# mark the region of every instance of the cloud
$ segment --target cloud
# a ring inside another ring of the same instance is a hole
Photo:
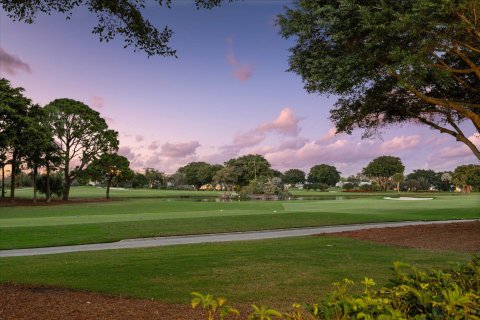
[[[140,142],[144,141],[144,137],[141,135],[136,135],[135,138],[136,142]]]
[[[164,143],[161,147],[160,155],[171,158],[181,158],[189,156],[195,154],[196,150],[201,144],[197,141],[189,141],[191,142],[175,143]]]
[[[104,98],[100,96],[94,95],[90,97],[90,102],[93,108],[98,110],[104,108]]]
[[[122,147],[120,147],[118,151],[118,154],[124,156],[130,160],[134,160],[135,159],[135,155],[130,147],[126,146]]]
[[[29,73],[31,73],[32,72],[30,67],[27,63],[23,61],[18,57],[11,54],[7,52],[2,48],[0,48],[0,70],[11,76],[13,76],[17,74],[17,72],[22,71]]]
[[[300,129],[298,124],[301,119],[297,118],[294,113],[292,109],[287,107],[282,109],[277,119],[270,123],[265,123],[260,126],[259,130],[264,132],[273,131],[277,131],[284,134],[294,136],[298,135]]]
[[[381,144],[380,149],[384,152],[391,153],[395,153],[404,150],[412,149],[417,147],[421,141],[421,139],[420,135],[412,135],[410,136],[401,136],[395,137],[392,139]]]
[[[159,141],[153,141],[148,147],[149,150],[157,150],[159,147]]]
[[[302,119],[297,117],[292,109],[286,107],[281,110],[279,116],[274,120],[270,122],[266,122],[251,130],[235,134],[235,135],[231,144],[220,147],[220,149],[225,156],[235,157],[243,149],[256,146],[265,140],[269,133],[276,133],[289,136],[298,136],[300,130],[299,123]]]
[[[252,76],[254,71],[254,67],[250,64],[243,64],[239,62],[234,51],[233,46],[233,39],[230,35],[226,40],[228,48],[228,52],[226,57],[228,64],[233,67],[233,76],[237,79],[241,81],[245,81],[249,80]]]

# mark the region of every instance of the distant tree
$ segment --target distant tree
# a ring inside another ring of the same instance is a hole
[[[110,199],[110,189],[113,178],[118,181],[126,181],[132,179],[135,173],[129,168],[130,164],[129,160],[125,157],[114,153],[104,153],[99,158],[92,161],[89,165],[85,171],[85,173],[95,181],[101,182],[106,184],[106,199]]]
[[[0,165],[2,177],[1,184],[1,198],[4,199],[5,197],[5,168],[8,163],[7,160],[7,147],[6,136],[2,134],[1,136],[0,134]]]
[[[340,172],[337,171],[336,167],[329,165],[324,164],[320,164],[312,167],[308,175],[307,181],[311,183],[321,183],[326,184],[329,186],[335,186],[336,183],[340,181]]]
[[[441,178],[440,178],[442,182],[442,190],[445,191],[449,191],[450,189],[450,184],[452,181],[452,174],[449,172],[444,172],[442,173],[441,174]]]
[[[474,190],[480,190],[480,165],[470,164],[472,165],[462,165],[457,167],[454,171],[452,176],[454,182],[459,185],[462,185],[464,190],[467,190],[467,186],[470,186],[474,188]]]
[[[56,99],[50,103],[44,108],[46,119],[53,134],[54,140],[59,148],[59,153],[62,163],[60,167],[64,173],[64,181],[63,200],[68,200],[69,196],[70,187],[74,179],[94,160],[98,158],[104,153],[117,151],[118,147],[117,132],[109,129],[107,124],[100,114],[81,102],[69,99]],[[72,161],[75,161],[75,167],[71,168]]]
[[[174,187],[178,187],[182,185],[186,185],[187,184],[187,180],[185,174],[181,173],[177,171],[177,172],[174,173],[168,176],[168,181],[173,184]]]
[[[480,160],[480,150],[466,135],[459,124],[466,121],[480,132],[480,42],[478,20],[479,0],[435,0],[401,1],[395,0],[373,1],[345,0],[303,0],[294,2],[294,6],[278,19],[283,36],[294,38],[295,44],[290,50],[289,69],[302,77],[306,90],[311,93],[325,93],[340,97],[331,113],[331,117],[339,133],[344,132],[350,133],[356,128],[365,129],[364,136],[375,135],[379,129],[402,123],[422,123],[441,133],[445,133],[464,143]]]
[[[149,184],[149,182],[145,175],[141,173],[136,172],[132,178],[131,183],[132,184],[132,188],[143,188]]]
[[[157,189],[165,185],[166,183],[166,175],[165,173],[153,168],[145,168],[145,172],[144,177],[148,180],[149,188],[152,189]]]
[[[400,159],[401,158],[390,156],[381,156],[374,159],[363,169],[363,173],[368,177],[375,180],[386,191],[389,179],[396,173],[403,173],[405,168]]]
[[[239,179],[242,172],[241,168],[232,166],[226,166],[219,170],[218,170],[212,179],[214,182],[225,184],[233,187],[234,185],[238,184]]]
[[[305,172],[299,169],[288,169],[284,174],[282,178],[282,180],[285,184],[289,184],[294,185],[305,182]]]
[[[420,170],[415,170],[411,173],[407,175],[407,179],[412,179],[416,180],[421,181],[421,177],[422,178],[427,181],[426,183],[427,185],[425,190],[427,190],[432,186],[439,188],[441,187],[442,183],[440,175],[434,171],[430,169],[429,170],[419,169]]]
[[[225,167],[231,167],[230,173],[237,178],[236,184],[243,186],[248,185],[251,180],[256,179],[264,178],[273,176],[271,166],[269,162],[263,156],[256,154],[250,154],[239,157],[231,159],[225,162]]]
[[[146,19],[142,12],[145,8],[145,0],[124,0],[112,1],[94,0],[76,1],[54,0],[24,1],[20,0],[1,1],[2,8],[13,21],[21,21],[30,24],[34,22],[39,14],[49,14],[56,13],[65,14],[69,20],[77,8],[82,6],[97,16],[98,24],[93,28],[92,33],[96,34],[100,37],[100,42],[107,42],[114,39],[119,35],[124,38],[124,47],[133,46],[135,51],[139,50],[143,51],[149,56],[155,55],[164,56],[176,56],[176,51],[170,47],[169,41],[174,32],[167,26],[161,31],[159,30]],[[196,7],[209,9],[216,6],[219,6],[222,0],[195,0]],[[170,9],[172,0],[155,0],[161,6],[165,6]]]
[[[400,185],[405,179],[403,173],[397,172],[399,173],[395,173],[392,177],[392,182],[394,182],[397,186],[397,191],[400,192]]]
[[[4,78],[0,78],[0,130],[2,155],[7,157],[6,162],[11,165],[10,188],[10,200],[14,202],[16,182],[16,176],[20,171],[20,165],[25,152],[24,147],[29,138],[27,132],[31,122],[28,116],[29,109],[33,105],[31,100],[27,98],[23,95],[24,89],[19,87],[15,88],[11,86],[10,82]]]
[[[217,171],[223,167],[220,165],[212,165],[205,162],[192,162],[180,168],[179,168],[177,172],[185,175],[187,184],[194,185],[196,189],[200,188],[202,185],[206,184],[211,183]]]

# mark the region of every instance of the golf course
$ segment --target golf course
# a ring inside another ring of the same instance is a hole
[[[441,267],[471,259],[472,253],[453,250],[436,250],[395,246],[333,235],[173,246],[168,247],[116,250],[5,258],[0,258],[0,282],[6,284],[19,284],[39,286],[50,286],[140,298],[157,299],[166,303],[188,303],[192,291],[207,292],[225,296],[239,304],[260,303],[282,308],[296,301],[313,302],[326,294],[333,283],[347,277],[357,281],[368,275],[382,285],[389,277],[393,261],[403,261],[419,267]],[[293,199],[278,201],[218,201],[218,192],[190,192],[155,190],[112,190],[112,201],[101,201],[104,189],[92,187],[74,187],[70,203],[56,202],[49,206],[43,205],[32,206],[22,200],[22,195],[29,196],[30,189],[18,189],[20,205],[0,207],[0,246],[2,250],[112,242],[126,239],[261,230],[400,221],[463,220],[480,218],[480,194],[426,193],[401,193],[410,197],[433,198],[427,201],[388,201],[385,196],[397,197],[396,192],[351,194],[346,192],[319,192],[295,190]]]

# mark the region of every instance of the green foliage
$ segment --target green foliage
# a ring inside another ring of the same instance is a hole
[[[131,184],[132,188],[143,188],[148,185],[148,179],[144,176],[146,175],[136,172],[138,173],[135,173],[131,181]]]
[[[480,190],[480,165],[476,165],[470,164],[472,165],[464,165],[457,167],[454,171],[453,176],[453,180],[458,184],[463,185],[467,185],[472,186],[476,191]]]
[[[197,189],[201,186],[212,182],[213,178],[218,171],[223,168],[221,165],[212,165],[205,162],[192,162],[180,168],[179,168],[177,172],[184,175],[186,180],[187,184],[194,185]]]
[[[320,164],[315,166],[310,169],[307,180],[310,183],[319,183],[326,184],[329,186],[334,186],[340,179],[340,172],[337,171],[336,167],[324,164]]]
[[[290,70],[300,75],[308,92],[334,94],[340,97],[331,113],[331,119],[336,125],[337,131],[350,133],[356,128],[365,129],[365,136],[373,136],[381,129],[396,124],[410,122],[422,123],[440,132],[449,134],[467,145],[480,160],[480,150],[464,134],[458,124],[463,121],[469,121],[478,131],[480,127],[480,96],[477,91],[480,86],[480,40],[478,22],[478,12],[480,5],[479,0],[416,0],[400,1],[396,0],[374,1],[344,0],[303,0],[297,2],[278,19],[283,36],[296,39],[289,60]]]
[[[95,181],[105,183],[107,184],[106,197],[108,199],[110,198],[109,193],[111,184],[113,179],[117,182],[126,181],[132,179],[135,173],[129,168],[130,164],[129,160],[125,157],[117,154],[107,153],[103,153],[99,158],[92,161],[85,171],[85,174]]]
[[[355,184],[348,182],[346,183],[344,183],[342,187],[342,189],[347,190],[347,191],[350,190],[354,190],[356,186]]]
[[[250,154],[235,158],[231,159],[225,163],[225,169],[220,172],[223,176],[225,176],[225,180],[220,180],[220,182],[225,182],[227,181],[237,185],[244,186],[248,185],[251,180],[270,177],[273,175],[270,163],[261,155],[256,155]]]
[[[159,171],[159,170],[152,168],[146,168],[145,171],[144,177],[147,181],[147,183],[151,189],[158,189],[162,187],[166,184],[166,177],[165,173]]]
[[[399,157],[390,156],[380,156],[371,161],[362,171],[367,177],[377,180],[375,181],[386,190],[388,181],[394,174],[399,173],[403,173],[405,168]]]
[[[238,193],[239,197],[243,199],[256,198],[268,199],[276,198],[277,199],[283,199],[289,196],[289,192],[285,191],[284,186],[280,178],[272,177],[274,178],[267,178],[255,179],[251,180],[249,184],[241,189]]]
[[[208,313],[208,320],[213,320],[217,319],[223,320],[227,315],[231,314],[240,315],[239,311],[227,305],[226,304],[226,299],[221,297],[216,298],[209,294],[203,295],[197,292],[192,292],[193,297],[191,303],[193,309],[199,306]]]
[[[299,169],[288,169],[283,175],[282,180],[285,184],[289,184],[293,185],[306,182],[305,181],[306,173]]]
[[[438,173],[432,170],[430,170],[418,169],[407,175],[406,178],[408,180],[416,180],[420,182],[420,189],[417,190],[427,190],[432,186],[433,186],[439,189],[442,187],[441,174]]]
[[[443,271],[438,269],[420,270],[405,263],[397,262],[393,264],[394,277],[383,287],[375,290],[376,283],[373,279],[366,277],[360,282],[364,289],[363,293],[359,294],[352,290],[355,284],[352,280],[347,279],[333,284],[335,289],[331,292],[325,300],[318,304],[306,305],[303,313],[299,304],[293,304],[294,311],[282,314],[278,311],[263,306],[259,309],[256,305],[252,305],[254,310],[247,319],[272,319],[272,317],[300,320],[314,319],[335,320],[345,319],[384,320],[402,319],[406,320],[413,319],[417,320],[424,319],[440,320],[447,319],[480,319],[480,258],[475,258],[466,264],[454,266],[448,270]]]
[[[58,197],[62,197],[63,187],[63,178],[61,172],[54,174],[50,174],[50,196],[54,194]],[[40,175],[37,180],[36,185],[39,192],[43,194],[47,197],[47,175]]]

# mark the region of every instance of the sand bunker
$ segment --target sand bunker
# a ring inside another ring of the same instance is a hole
[[[384,197],[384,199],[389,200],[399,200],[406,201],[429,200],[433,200],[433,198],[425,198],[407,197],[398,197],[394,198],[390,197]]]

